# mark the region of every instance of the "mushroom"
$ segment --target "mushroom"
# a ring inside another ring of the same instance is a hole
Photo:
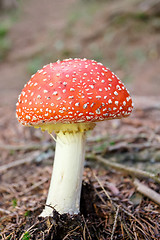
[[[85,153],[86,132],[93,129],[98,121],[120,118],[129,116],[133,107],[132,100],[126,88],[116,75],[103,65],[93,60],[81,59],[76,58],[74,59],[68,59],[48,64],[31,77],[30,81],[25,85],[19,97],[17,105],[16,114],[19,122],[24,125],[39,128],[43,131],[47,130],[51,137],[53,131],[57,134],[55,156],[52,176],[46,205],[41,215],[43,217],[53,215],[53,208],[57,210],[60,214],[66,213],[71,214],[78,214],[80,206],[80,199]]]

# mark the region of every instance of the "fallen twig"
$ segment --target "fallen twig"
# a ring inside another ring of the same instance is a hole
[[[137,191],[146,196],[156,203],[160,205],[160,194],[159,194],[147,186],[142,183],[137,179],[135,179],[134,182],[133,182],[137,190]]]
[[[19,194],[19,196],[22,196],[32,191],[36,188],[37,188],[42,185],[49,180],[47,179],[49,178],[44,178],[46,179],[43,179],[40,181],[34,184],[29,188],[25,189],[24,191]]]
[[[120,206],[118,206],[116,211],[114,223],[111,236],[111,240],[113,240],[114,235],[117,223],[118,215]]]
[[[16,145],[4,144],[0,144],[0,149],[3,150],[14,151],[18,151],[22,150],[25,151],[38,150],[40,149],[44,151],[52,147],[54,147],[53,141],[52,143],[38,144],[33,143],[24,145]]]
[[[34,152],[28,156],[26,158],[14,161],[10,163],[6,164],[2,166],[0,166],[0,173],[12,168],[15,167],[25,164],[27,164],[35,161],[36,162],[40,162],[51,157],[53,157],[54,153],[53,151],[47,152],[49,153],[45,153],[38,151],[36,151]]]
[[[4,165],[0,166],[0,173],[5,171],[14,167],[16,167],[20,165],[26,164],[32,162],[39,156],[40,152],[38,151],[35,152],[25,158],[18,160],[12,162]]]
[[[7,210],[0,208],[0,212],[2,213],[9,214],[7,215],[11,214],[11,212]]]
[[[152,173],[151,173],[141,170],[130,167],[125,166],[121,164],[109,161],[106,159],[100,156],[97,156],[94,154],[90,155],[87,155],[87,158],[92,159],[94,159],[110,167],[115,169],[126,173],[133,176],[144,178],[149,178],[154,180],[155,182],[160,183],[160,178],[154,174]]]

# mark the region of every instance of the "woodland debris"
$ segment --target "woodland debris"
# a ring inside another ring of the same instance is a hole
[[[136,169],[132,167],[128,167],[118,163],[108,161],[108,160],[100,156],[94,155],[89,155],[88,153],[87,158],[92,159],[94,159],[106,165],[107,166],[108,166],[117,170],[120,171],[127,173],[129,175],[138,177],[143,178],[149,178],[154,180],[155,182],[160,183],[160,178],[156,175],[152,173],[147,172],[139,169]]]
[[[20,165],[26,164],[32,162],[38,157],[40,153],[39,151],[35,151],[35,152],[24,158],[19,160],[14,161],[10,163],[0,166],[0,173],[5,171],[14,167],[16,167]]]
[[[134,182],[133,182],[136,188],[136,190],[145,196],[146,196],[156,203],[160,205],[160,194],[159,194],[147,186],[142,183],[137,179],[135,179]]]

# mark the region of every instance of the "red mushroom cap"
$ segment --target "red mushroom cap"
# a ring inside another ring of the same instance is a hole
[[[25,125],[34,125],[34,126],[46,123],[69,123],[92,122],[125,117],[130,115],[133,107],[132,100],[128,92],[123,84],[116,75],[100,63],[93,60],[81,59],[67,59],[63,61],[57,61],[56,63],[52,63],[45,66],[34,75],[33,75],[28,83],[24,87],[19,97],[16,110],[18,121]]]

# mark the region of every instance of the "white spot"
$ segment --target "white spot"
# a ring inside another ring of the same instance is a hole
[[[58,93],[59,92],[55,91],[51,94],[53,95],[57,95]]]
[[[94,105],[94,103],[92,103],[91,106],[92,108]]]
[[[37,98],[40,99],[42,97],[39,95],[37,95]]]
[[[112,100],[110,98],[108,101],[109,104],[112,104]]]
[[[28,115],[26,115],[26,119],[30,119],[32,118]]]
[[[75,89],[74,88],[70,88],[70,91],[75,91]]]
[[[118,105],[118,101],[115,101],[115,105],[119,106]]]
[[[126,101],[123,101],[123,105],[125,106],[126,105]]]
[[[118,85],[115,87],[119,90],[121,90],[120,86]]]
[[[114,91],[114,95],[116,95],[117,97],[118,93],[117,91],[116,91]]]
[[[49,86],[53,86],[53,83],[49,83]]]
[[[79,106],[81,104],[78,102],[74,104],[76,105],[74,106]]]
[[[96,110],[96,114],[100,114],[101,112],[99,108]]]
[[[47,93],[48,93],[48,90],[45,90],[42,92]]]
[[[92,118],[90,116],[86,116],[87,121],[88,120]]]
[[[59,110],[60,114],[61,113],[65,112],[63,110]]]
[[[84,104],[83,107],[83,109],[86,109],[87,108],[87,104]]]

